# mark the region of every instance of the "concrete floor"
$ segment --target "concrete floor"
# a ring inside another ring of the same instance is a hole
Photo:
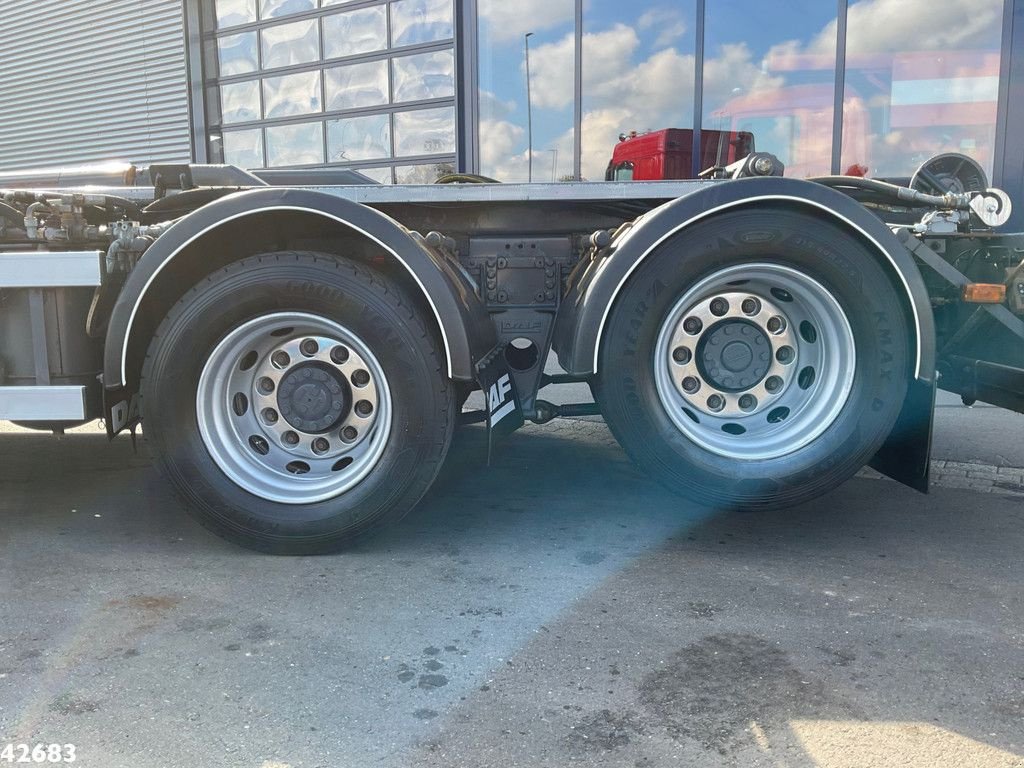
[[[527,428],[504,444],[494,467],[485,467],[481,430],[463,429],[442,478],[423,505],[401,525],[350,553],[332,558],[269,558],[228,546],[193,523],[146,459],[133,455],[129,442],[82,432],[62,438],[13,433],[0,440],[3,480],[0,506],[0,749],[7,742],[75,743],[82,767],[483,766],[1019,766],[1024,764],[1024,500],[941,488],[925,497],[889,482],[857,479],[812,504],[775,515],[737,515],[696,508],[652,483],[630,465],[601,424],[566,422]],[[1005,412],[973,410],[970,424],[1003,424],[999,445],[979,435],[970,450],[1020,466]]]

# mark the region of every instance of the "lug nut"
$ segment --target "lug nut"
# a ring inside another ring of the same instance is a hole
[[[673,350],[672,356],[675,362],[679,364],[685,364],[689,362],[692,356],[690,350],[685,347],[678,347]]]
[[[689,317],[684,320],[683,327],[685,332],[691,335],[696,335],[702,330],[703,324],[699,318],[693,317]]]
[[[748,394],[744,394],[739,399],[738,403],[741,410],[748,411],[753,411],[757,404],[756,398],[752,395]]]
[[[319,350],[319,343],[314,339],[309,338],[302,341],[300,345],[300,351],[304,356],[309,357],[316,355]]]
[[[761,306],[759,301],[756,298],[750,297],[743,300],[741,304],[741,310],[747,315],[752,316],[758,314]]]
[[[322,437],[319,437],[314,440],[311,447],[314,453],[321,455],[327,453],[330,448],[330,444],[328,440]]]
[[[792,347],[786,346],[781,346],[776,353],[776,358],[780,363],[787,364],[791,363],[795,357],[795,353]]]
[[[267,377],[261,377],[257,383],[257,389],[260,394],[264,395],[268,395],[274,392],[275,386],[274,381]]]
[[[370,401],[364,400],[356,402],[355,410],[358,415],[365,418],[372,414],[373,410],[373,405]]]
[[[774,316],[768,319],[766,326],[769,332],[773,334],[778,334],[784,331],[786,327],[786,321],[780,316]]]
[[[710,310],[712,314],[718,317],[724,316],[729,311],[729,303],[724,298],[715,298],[710,305]]]
[[[352,442],[356,439],[358,435],[358,431],[354,427],[350,426],[346,426],[341,433],[342,439],[348,442]]]
[[[331,360],[336,364],[344,364],[349,358],[349,350],[345,347],[340,345],[333,348],[330,353]]]
[[[285,443],[290,446],[296,446],[299,442],[299,437],[294,431],[285,432],[282,438]]]
[[[273,353],[271,357],[271,361],[274,366],[279,369],[284,369],[288,367],[291,361],[290,357],[287,352],[282,351],[278,351]]]
[[[765,382],[765,388],[768,392],[773,394],[779,391],[783,385],[783,380],[777,376],[769,376]]]
[[[368,372],[362,369],[359,369],[352,374],[351,379],[353,384],[357,387],[364,387],[370,382],[370,376]]]
[[[700,381],[695,377],[689,376],[682,379],[682,387],[687,394],[692,394],[698,391],[700,387]]]
[[[276,410],[272,408],[265,408],[261,413],[262,418],[266,424],[271,425],[277,423],[279,416]]]
[[[707,405],[709,409],[716,412],[721,410],[724,406],[724,399],[721,395],[713,394],[707,398]]]

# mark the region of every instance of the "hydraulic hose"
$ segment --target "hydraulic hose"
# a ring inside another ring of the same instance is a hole
[[[904,187],[876,180],[852,176],[823,176],[819,177],[811,177],[807,180],[831,187],[844,187],[864,190],[877,193],[889,198],[913,204],[948,209],[969,209],[971,196],[967,194],[948,193],[940,196],[930,195],[908,187]]]

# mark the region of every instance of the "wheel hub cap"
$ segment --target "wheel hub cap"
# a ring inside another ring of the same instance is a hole
[[[304,364],[291,370],[282,378],[278,388],[278,406],[282,416],[290,425],[303,432],[310,433],[320,433],[328,431],[343,419],[350,405],[347,383],[334,371],[312,364]]]
[[[714,325],[702,338],[698,354],[702,375],[716,388],[731,392],[747,389],[763,379],[771,366],[771,345],[767,334],[753,323],[740,320],[727,320]]]

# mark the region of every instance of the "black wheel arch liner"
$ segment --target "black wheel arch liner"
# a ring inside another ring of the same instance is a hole
[[[934,322],[928,293],[915,261],[888,226],[850,197],[821,185],[802,180],[774,177],[713,183],[653,209],[619,231],[608,248],[570,290],[560,309],[553,342],[562,367],[574,375],[599,374],[602,335],[619,293],[637,267],[669,237],[695,223],[726,211],[763,205],[785,205],[812,212],[841,226],[864,242],[878,257],[901,297],[913,335],[910,386],[894,431],[873,464],[882,472],[923,491],[927,486],[935,380],[935,337]]]
[[[103,379],[108,401],[107,414],[109,419],[111,403],[132,395],[137,387],[137,370],[133,370],[132,352],[137,313],[159,277],[181,252],[230,221],[275,211],[291,211],[319,216],[372,241],[404,268],[419,295],[429,307],[443,346],[449,378],[470,382],[475,376],[475,362],[492,350],[497,342],[492,323],[469,282],[446,258],[429,248],[416,233],[412,233],[392,218],[368,206],[340,197],[312,190],[283,188],[262,188],[239,192],[209,203],[176,222],[147,249],[128,277],[113,308],[106,336]],[[191,286],[181,285],[182,294]]]

